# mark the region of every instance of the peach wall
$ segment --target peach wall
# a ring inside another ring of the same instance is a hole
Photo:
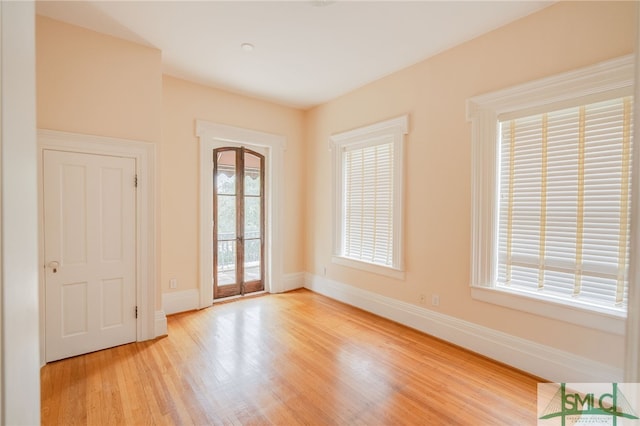
[[[161,284],[163,292],[170,292],[169,280],[175,277],[178,281],[178,291],[197,288],[199,272],[199,241],[198,237],[199,217],[199,178],[198,172],[199,144],[195,132],[195,120],[199,119],[264,132],[286,136],[287,146],[284,156],[284,203],[274,212],[284,216],[284,274],[303,272],[304,263],[303,248],[303,166],[303,112],[196,84],[168,76],[163,77],[163,133],[161,170],[162,206],[163,221],[162,226],[163,244],[161,252]]]
[[[36,30],[37,74],[37,116],[39,128],[152,142],[159,142],[161,137],[160,121],[162,94],[161,89],[161,51],[43,17],[37,16]]]
[[[632,2],[561,2],[515,22],[311,110],[307,114],[307,222],[307,244],[306,271],[320,275],[326,266],[328,278],[383,295],[418,305],[420,294],[440,294],[440,306],[434,309],[451,316],[621,368],[624,360],[624,337],[605,333],[473,300],[470,295],[471,189],[471,131],[465,115],[465,100],[470,97],[634,52],[635,6]],[[399,281],[331,264],[331,159],[327,141],[330,135],[400,115],[410,113],[410,124],[406,152],[406,186],[405,223],[406,281]]]
[[[472,300],[468,286],[470,250],[470,126],[465,117],[465,101],[469,97],[633,52],[634,2],[562,2],[306,112],[202,86],[162,74],[161,51],[41,17],[37,17],[37,99],[38,127],[42,128],[147,141],[158,144],[158,200],[159,288],[168,293],[169,278],[178,279],[178,291],[198,288],[198,143],[194,133],[196,118],[286,136],[284,205],[279,214],[284,215],[285,230],[284,273],[308,272],[321,275],[326,266],[328,278],[417,305],[421,294],[440,294],[439,312],[616,366],[623,366],[624,338]],[[411,115],[406,156],[406,281],[399,281],[331,264],[331,166],[328,142],[329,135],[407,113]]]
[[[44,17],[36,15],[36,68],[37,128],[149,142],[157,144],[161,141],[162,75],[161,51]],[[156,195],[156,229],[160,230],[162,215],[159,210],[160,198]],[[161,292],[156,290],[156,309],[162,309]],[[161,235],[156,231],[156,251],[161,247]]]
[[[158,309],[162,292],[196,289],[198,285],[198,235],[199,213],[198,142],[195,136],[195,120],[200,119],[286,136],[284,205],[276,213],[284,215],[284,274],[304,272],[302,161],[303,112],[262,101],[209,88],[167,76],[162,76],[161,51],[47,18],[37,16],[37,107],[39,128],[152,142],[157,144],[157,213],[158,231],[156,236],[158,249]],[[170,291],[168,282],[172,278],[178,279],[178,288]]]

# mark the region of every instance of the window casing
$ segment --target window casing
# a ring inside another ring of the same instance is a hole
[[[334,187],[334,245],[333,262],[344,265],[400,279],[404,279],[402,250],[403,226],[402,214],[403,191],[403,139],[407,131],[408,117],[405,116],[331,136],[330,142],[333,153]]]
[[[629,240],[630,126],[633,83],[633,59],[628,56],[586,68],[470,99],[467,103],[468,118],[472,121],[472,262],[471,285],[474,298],[620,334],[624,333],[625,289],[620,283],[626,281]],[[619,195],[615,204],[608,201],[612,187],[617,187]],[[613,127],[615,135],[602,135],[604,127]],[[601,256],[608,246],[615,256]],[[621,121],[609,126],[613,118]]]

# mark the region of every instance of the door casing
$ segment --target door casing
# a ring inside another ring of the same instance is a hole
[[[163,311],[156,311],[156,257],[155,190],[155,145],[150,143],[121,139],[40,129],[38,133],[38,166],[39,266],[44,269],[45,265],[43,237],[44,233],[44,215],[42,203],[43,190],[42,171],[44,150],[52,150],[132,158],[136,160],[136,173],[138,177],[138,184],[136,206],[136,238],[138,242],[136,250],[136,296],[138,308],[137,341],[143,341],[167,334],[166,317]],[[44,273],[39,273],[40,295],[40,357],[41,365],[45,365],[45,332]]]
[[[286,148],[286,140],[284,136],[240,128],[201,120],[196,120],[196,134],[200,139],[200,257],[199,308],[209,307],[213,302],[213,188],[213,149],[225,147],[243,147],[265,154],[265,242],[264,281],[265,291],[272,293],[284,292],[283,277],[283,237],[282,190],[284,179],[284,152]],[[274,214],[276,207],[280,213]]]

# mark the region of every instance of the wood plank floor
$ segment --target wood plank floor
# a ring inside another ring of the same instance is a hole
[[[42,423],[46,425],[172,424],[297,425],[532,425],[536,424],[536,378],[405,327],[305,290],[259,297],[217,305],[205,310],[175,315],[168,318],[169,336],[152,341],[126,345],[48,364],[42,370]]]

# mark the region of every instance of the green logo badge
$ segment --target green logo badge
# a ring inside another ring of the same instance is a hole
[[[636,383],[625,384],[611,383],[576,383],[572,384],[562,383],[539,383],[538,388],[538,425],[549,425],[573,426],[582,425],[610,425],[614,426],[635,425],[640,426],[640,420],[637,414],[638,410],[640,385]],[[629,394],[629,398],[623,393],[622,388]]]

